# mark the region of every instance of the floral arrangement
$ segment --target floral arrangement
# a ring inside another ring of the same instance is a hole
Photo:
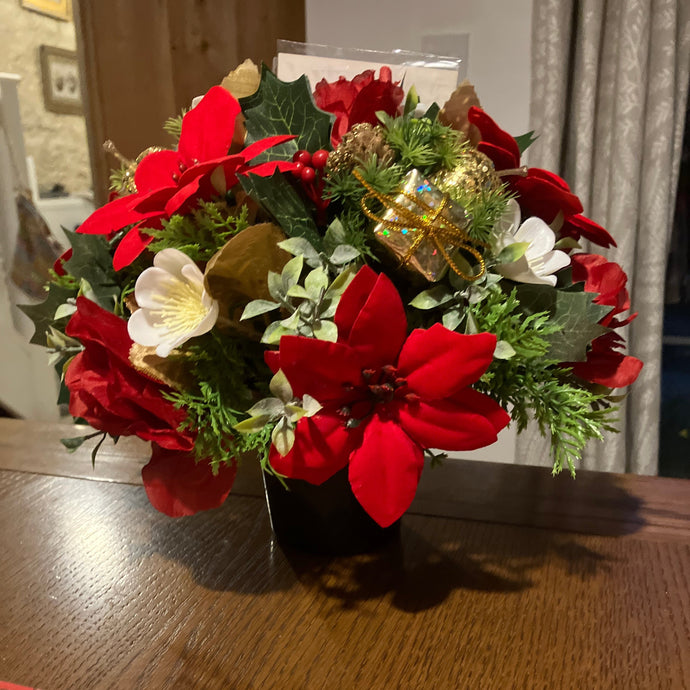
[[[221,505],[229,493],[241,458],[257,458],[265,472],[319,484],[346,467],[353,494],[381,527],[395,522],[411,504],[426,459],[437,463],[445,451],[472,450],[492,443],[511,420],[521,431],[532,416],[552,441],[554,474],[567,467],[572,474],[586,442],[613,428],[617,390],[633,383],[643,365],[625,352],[619,329],[632,320],[624,271],[601,255],[582,252],[581,240],[611,248],[616,243],[604,228],[582,215],[582,206],[563,179],[543,169],[522,167],[521,155],[534,138],[507,135],[481,108],[472,87],[464,82],[443,106],[421,107],[414,88],[405,93],[387,68],[311,88],[305,76],[288,84],[245,63],[183,115],[165,124],[177,145],[168,149],[151,148],[113,172],[111,199],[69,236],[73,247],[56,262],[44,303],[24,308],[37,325],[32,342],[46,346],[62,379],[61,399],[76,420],[90,424],[96,433],[63,441],[70,449],[98,436],[93,457],[105,438],[134,435],[152,443],[151,459],[143,469],[144,486],[154,507],[174,517]]]

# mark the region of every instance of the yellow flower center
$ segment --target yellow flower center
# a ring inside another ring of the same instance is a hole
[[[209,312],[202,302],[203,286],[173,278],[168,282],[166,293],[156,296],[162,305],[158,312],[161,319],[171,335],[178,336],[195,330]]]

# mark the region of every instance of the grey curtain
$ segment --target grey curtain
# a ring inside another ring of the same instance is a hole
[[[646,474],[657,474],[660,394],[660,364],[665,272],[672,222],[685,116],[690,63],[690,0],[534,0],[533,13],[531,125],[541,136],[529,152],[529,164],[560,172],[583,202],[585,213],[608,229],[619,245],[606,257],[621,264],[627,274],[633,307],[640,314],[627,330],[628,350],[646,363],[620,410],[620,434],[608,434],[604,443],[591,443],[580,466],[589,469]],[[548,461],[548,440],[541,439],[533,427],[518,438],[517,461],[527,464]],[[607,251],[593,246],[592,251],[607,255]]]

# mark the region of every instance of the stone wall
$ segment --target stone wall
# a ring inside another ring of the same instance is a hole
[[[22,77],[19,87],[20,108],[27,154],[34,158],[40,190],[49,189],[56,183],[60,183],[71,193],[89,191],[92,186],[85,121],[83,115],[60,114],[47,111],[44,106],[39,54],[39,46],[43,44],[71,50],[76,48],[75,32],[73,23],[59,20],[22,8],[18,0],[0,0],[0,72],[16,73]]]

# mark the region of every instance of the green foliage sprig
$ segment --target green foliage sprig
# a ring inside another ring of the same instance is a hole
[[[245,229],[249,225],[247,207],[241,206],[237,214],[231,213],[225,202],[212,202],[200,201],[198,207],[189,215],[173,215],[168,221],[163,221],[162,229],[149,229],[145,231],[155,237],[149,248],[155,252],[168,248],[177,248],[195,261],[207,261],[233,236]]]
[[[511,409],[511,417],[516,422],[519,433],[525,429],[529,420],[533,415],[543,435],[550,434],[552,443],[553,473],[558,474],[566,467],[575,476],[575,461],[579,459],[588,441],[594,438],[601,439],[603,430],[613,430],[616,408],[611,407],[606,395],[592,392],[579,385],[567,368],[560,367],[556,361],[544,358],[550,347],[547,337],[561,327],[550,322],[548,313],[538,313],[525,317],[520,311],[520,304],[514,290],[507,296],[498,289],[489,292],[487,298],[468,306],[468,311],[477,330],[494,332],[499,340],[509,344],[515,355],[494,359],[492,364],[477,386],[479,390],[490,395],[502,406]]]
[[[222,336],[215,332],[211,332],[190,342],[178,356],[184,360],[184,366],[196,383],[192,389],[168,393],[166,397],[187,412],[187,417],[180,430],[197,431],[194,453],[198,461],[209,462],[215,472],[221,463],[232,465],[244,452],[255,451],[262,457],[267,455],[271,440],[270,429],[252,434],[240,434],[233,427],[246,416],[244,410],[250,406],[254,395],[267,392],[271,373],[263,361],[263,348],[250,341]]]

